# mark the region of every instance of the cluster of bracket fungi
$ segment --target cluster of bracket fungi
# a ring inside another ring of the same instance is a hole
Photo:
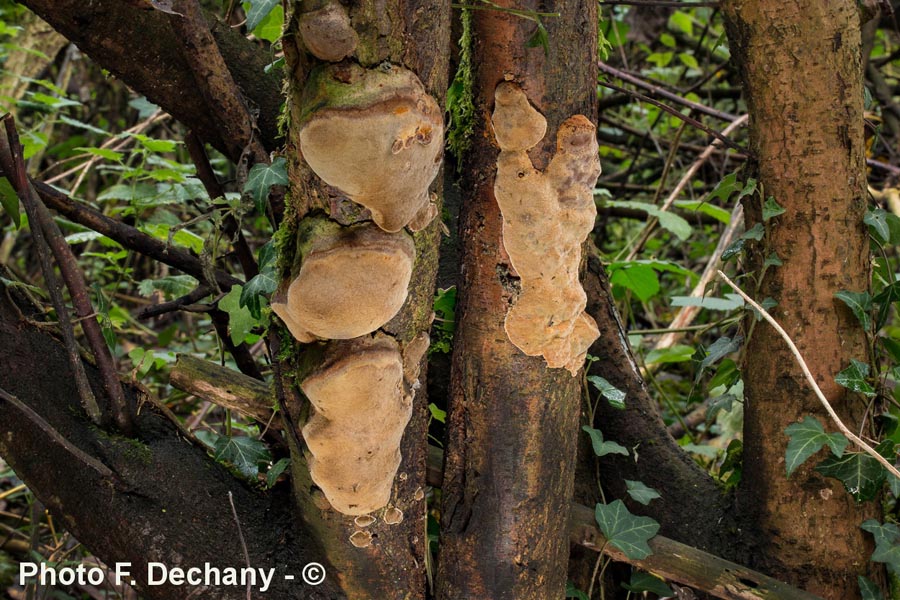
[[[343,59],[353,55],[358,41],[345,8],[335,0],[328,0],[298,17],[298,32],[306,49],[325,63],[312,70],[304,91],[298,128],[300,152],[307,165],[322,181],[368,211],[372,219],[345,226],[324,216],[303,219],[297,233],[299,271],[273,297],[272,308],[297,340],[306,344],[328,339],[322,362],[299,383],[313,409],[303,429],[311,478],[337,512],[359,517],[387,506],[400,460],[400,440],[411,415],[420,362],[429,344],[425,333],[404,345],[380,330],[398,313],[405,302],[415,260],[415,247],[410,233],[426,227],[437,214],[428,189],[440,169],[443,152],[443,111],[412,71],[388,63],[369,69]],[[547,121],[529,103],[523,91],[513,83],[502,83],[497,89],[493,126],[500,150],[494,191],[503,215],[503,243],[521,283],[521,292],[506,317],[505,327],[511,342],[528,355],[544,355],[549,367],[564,367],[575,373],[583,361],[587,347],[598,335],[594,321],[584,313],[585,296],[578,280],[581,246],[591,229],[595,215],[591,189],[600,171],[593,125],[581,115],[567,119],[559,129],[556,155],[543,173],[535,169],[526,153],[544,137]]]

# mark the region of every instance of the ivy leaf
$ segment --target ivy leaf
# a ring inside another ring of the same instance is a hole
[[[835,457],[840,458],[849,442],[845,436],[839,433],[826,433],[821,423],[814,417],[806,416],[802,422],[789,425],[784,431],[790,438],[786,452],[785,461],[788,477],[802,464],[809,458],[820,450],[824,445],[828,445]]]
[[[536,47],[541,46],[544,50],[545,56],[549,56],[549,34],[542,22],[538,19],[537,24],[537,29],[527,41],[526,44],[527,47]]]
[[[645,364],[685,362],[690,360],[695,352],[694,348],[690,346],[678,344],[667,348],[651,350],[645,358]]]
[[[655,536],[660,527],[659,523],[649,517],[632,515],[621,500],[616,500],[609,504],[597,504],[595,510],[595,519],[608,542],[623,552],[631,559],[643,559],[653,553],[647,542]]]
[[[891,237],[890,232],[890,228],[887,219],[888,213],[884,209],[878,208],[867,211],[863,219],[864,223],[868,225],[873,236],[882,243],[888,243]]]
[[[154,279],[146,279],[141,281],[138,285],[138,290],[141,295],[147,297],[151,296],[156,291],[162,291],[167,300],[186,295],[198,286],[198,280],[191,276],[187,275],[173,275]]]
[[[618,409],[625,409],[625,402],[626,394],[608,382],[605,378],[597,376],[588,376],[587,379],[601,394],[614,407]]]
[[[259,249],[259,273],[244,285],[241,293],[239,305],[248,309],[255,320],[260,320],[262,304],[261,300],[274,292],[277,286],[275,262],[275,251],[271,240]]]
[[[624,447],[617,443],[612,441],[604,441],[603,435],[601,431],[586,425],[581,428],[589,434],[595,454],[600,457],[610,454],[618,454],[628,456],[628,450]]]
[[[707,350],[707,356],[700,362],[701,369],[708,368],[726,356],[739,350],[743,341],[742,336],[736,336],[734,339],[724,336],[715,341]]]
[[[883,466],[874,458],[864,453],[851,453],[838,458],[830,456],[816,466],[815,470],[825,476],[835,478],[841,481],[846,489],[858,503],[874,499],[884,483],[887,473]],[[886,440],[876,447],[876,451],[883,456],[892,458],[894,451],[894,442]]]
[[[622,584],[622,588],[635,593],[650,592],[662,597],[674,597],[675,593],[663,580],[649,573],[641,571],[633,571],[630,582],[626,584]]]
[[[279,0],[249,0],[250,8],[246,14],[246,24],[247,30],[252,32],[274,8],[276,5],[280,4]]]
[[[695,306],[710,310],[714,310],[731,311],[744,306],[745,302],[738,294],[731,293],[725,293],[722,298],[708,296],[704,297],[680,296],[670,296],[670,305],[674,307]]]
[[[872,561],[886,563],[891,571],[895,572],[900,572],[900,547],[897,543],[900,538],[900,529],[894,523],[886,523],[882,525],[872,518],[862,523],[861,528],[866,531],[872,533],[876,544],[876,548],[871,558]]]
[[[752,228],[746,231],[742,234],[741,239],[758,241],[762,239],[765,234],[764,226],[760,223],[756,223]]]
[[[270,454],[264,443],[254,438],[242,436],[220,436],[214,443],[214,459],[218,461],[225,461],[237,468],[239,472],[249,478],[255,478],[259,472],[259,463],[271,461]]]
[[[896,282],[887,286],[873,298],[873,302],[878,306],[874,330],[878,331],[884,326],[890,313],[891,306],[900,299],[900,282]]]
[[[869,374],[869,365],[851,358],[851,365],[839,372],[835,379],[836,383],[854,392],[858,392],[870,397],[875,395],[875,390],[864,380]]]
[[[653,500],[661,497],[661,495],[654,489],[639,481],[629,480],[625,480],[627,489],[627,493],[636,501],[644,505],[648,505]]]
[[[21,225],[21,217],[19,209],[19,200],[15,191],[9,182],[6,177],[0,177],[0,205],[13,221],[14,226],[18,229]]]
[[[858,583],[860,590],[862,600],[883,600],[883,595],[879,587],[874,582],[863,576],[858,576]]]
[[[842,290],[835,293],[835,297],[844,302],[851,310],[866,331],[870,330],[870,314],[873,304],[873,300],[871,296],[868,292],[859,293],[845,290]]]
[[[614,285],[618,285],[630,290],[643,302],[648,300],[660,291],[660,283],[656,272],[652,267],[642,264],[626,264],[619,268],[615,269],[610,276],[610,282]]]
[[[764,203],[762,210],[762,218],[764,222],[769,220],[784,213],[786,210],[775,201],[774,197],[769,196]]]
[[[252,195],[258,212],[264,214],[270,188],[275,185],[287,185],[288,181],[286,166],[286,160],[282,157],[278,157],[270,164],[258,163],[253,166],[248,174],[243,191]]]
[[[276,462],[267,472],[266,481],[266,486],[269,488],[273,487],[277,481],[278,477],[290,466],[290,458],[285,457]]]
[[[565,598],[574,598],[577,600],[590,600],[587,595],[587,594],[575,587],[574,583],[567,580],[565,594]]]
[[[628,208],[640,210],[646,212],[648,216],[657,218],[661,227],[672,233],[682,241],[688,240],[692,232],[692,228],[689,222],[682,217],[671,212],[662,210],[654,204],[634,201],[606,201],[607,205],[613,207]]]
[[[241,307],[240,302],[243,286],[236,285],[231,288],[228,294],[219,300],[218,307],[229,314],[229,329],[231,341],[236,345],[242,343],[253,327],[257,322],[247,307]]]

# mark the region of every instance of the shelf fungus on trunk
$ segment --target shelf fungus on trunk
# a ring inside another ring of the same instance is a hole
[[[358,42],[358,36],[352,25],[346,10],[338,0],[305,0],[301,5],[301,13],[298,19],[298,30],[304,45],[309,52],[321,60],[335,62],[339,61],[352,54],[356,49]]]
[[[515,83],[503,82],[497,86],[492,120],[495,137],[500,149],[493,191],[503,216],[502,242],[515,272],[521,281],[521,292],[506,315],[505,330],[511,342],[528,356],[543,356],[551,368],[565,367],[575,376],[582,365],[589,345],[600,335],[596,323],[585,311],[586,295],[578,279],[582,245],[593,228],[596,214],[592,190],[601,171],[594,125],[580,114],[569,118],[558,128],[556,153],[544,171],[535,169],[527,152],[542,140],[547,128],[546,120],[529,102],[525,93]]]
[[[311,479],[320,488],[333,508],[340,513],[353,516],[367,514],[382,508],[390,502],[393,480],[401,461],[400,441],[412,411],[412,391],[404,376],[404,361],[397,342],[389,336],[379,334],[348,341],[330,343],[323,363],[303,380],[300,387],[313,406],[311,415],[301,433],[309,451],[308,461]]]
[[[368,222],[346,228],[329,220],[312,218],[304,221],[298,232],[298,247],[301,258],[299,271],[285,290],[281,289],[274,295],[271,306],[297,340],[306,343],[322,339],[349,339],[371,333],[381,327],[397,314],[406,299],[415,256],[414,242],[406,232],[386,233]]]
[[[412,71],[385,63],[371,70],[347,62],[319,67],[310,76],[301,101],[304,108],[299,120],[300,149],[307,164],[322,180],[369,210],[375,223],[385,231],[396,232],[408,226],[414,231],[425,227],[436,214],[436,206],[430,201],[429,186],[439,171],[443,154],[443,112]]]

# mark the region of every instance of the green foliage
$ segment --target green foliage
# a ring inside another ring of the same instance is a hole
[[[674,597],[675,593],[663,580],[649,573],[641,571],[633,571],[630,582],[626,584],[621,584],[623,588],[630,592],[636,593],[649,592],[656,594],[661,597]]]
[[[632,515],[621,500],[616,500],[609,504],[597,504],[595,508],[595,518],[608,543],[625,553],[627,557],[633,560],[643,559],[653,553],[647,542],[655,536],[661,525],[649,517]]]
[[[879,243],[886,244],[895,244],[900,243],[900,219],[895,215],[880,208],[875,208],[869,210],[864,217],[864,223],[868,225],[872,235]]]
[[[840,457],[830,456],[817,465],[815,470],[823,475],[840,480],[849,494],[858,502],[873,500],[877,495],[885,483],[887,473],[883,466],[873,457],[866,453],[847,453]],[[876,447],[876,451],[884,457],[893,459],[895,444],[890,440],[885,440]]]
[[[867,292],[860,293],[843,290],[835,293],[835,297],[841,300],[848,306],[859,321],[865,330],[869,330],[871,324],[870,315],[873,305],[872,296]]]
[[[456,286],[437,290],[433,304],[435,317],[432,329],[432,339],[428,354],[438,352],[446,354],[450,353],[455,326]]]
[[[861,393],[867,396],[875,396],[875,390],[866,380],[869,374],[870,368],[867,363],[863,363],[852,358],[849,366],[841,371],[834,379],[837,383],[853,392]]]
[[[254,319],[258,321],[262,318],[262,309],[269,295],[273,293],[277,286],[277,257],[273,242],[271,240],[259,248],[258,259],[259,273],[243,286],[239,301],[239,306],[247,308]]]
[[[259,213],[264,215],[269,193],[272,186],[279,185],[283,186],[288,184],[286,161],[283,157],[277,157],[271,164],[257,163],[250,169],[243,191],[251,196]]]
[[[617,443],[612,441],[605,441],[601,431],[586,425],[581,428],[590,436],[594,453],[598,458],[610,454],[616,454],[628,456],[628,450],[624,447]]]
[[[590,600],[587,595],[582,591],[576,588],[573,582],[567,580],[565,594],[565,598],[574,598],[577,600]]]
[[[894,523],[887,523],[881,524],[872,518],[862,523],[861,528],[873,535],[876,545],[876,549],[872,556],[872,561],[885,563],[893,573],[900,573],[900,537],[900,529]]]
[[[835,457],[841,458],[849,441],[842,433],[826,433],[819,420],[811,416],[806,416],[801,423],[795,423],[785,428],[785,433],[790,439],[786,449],[785,464],[788,477],[804,462],[826,445],[830,448]]]
[[[651,217],[658,219],[660,227],[674,234],[678,239],[683,241],[688,239],[692,232],[692,227],[686,220],[678,215],[668,211],[664,211],[659,207],[653,204],[631,201],[621,201],[609,200],[604,203],[609,207],[627,208],[640,210],[645,212]]]
[[[273,488],[278,479],[290,466],[290,458],[285,458],[280,459],[270,467],[266,475],[266,487]]]
[[[229,318],[229,333],[232,343],[236,345],[242,343],[257,323],[257,319],[254,318],[249,308],[241,305],[241,297],[243,290],[243,286],[235,285],[218,303],[219,308],[228,314]]]
[[[644,505],[648,505],[653,500],[661,497],[661,495],[654,489],[639,481],[629,480],[625,480],[628,495],[636,501]]]
[[[255,480],[260,471],[260,465],[272,461],[269,451],[264,443],[255,438],[243,436],[224,436],[213,434],[213,448],[215,460],[230,464],[247,479]]]
[[[620,409],[625,409],[625,404],[626,394],[608,382],[605,378],[598,376],[588,376],[587,379],[602,396],[614,407]]]
[[[862,600],[883,600],[884,596],[878,586],[874,582],[863,576],[858,576],[858,583],[860,590]]]

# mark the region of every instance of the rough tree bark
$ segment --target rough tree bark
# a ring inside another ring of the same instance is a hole
[[[563,369],[548,369],[543,357],[527,357],[509,341],[503,323],[519,285],[502,244],[502,218],[493,192],[498,155],[491,124],[495,87],[502,81],[515,81],[547,120],[547,136],[529,155],[538,169],[545,167],[555,152],[557,127],[566,118],[579,113],[595,119],[597,4],[576,0],[547,3],[515,3],[516,10],[560,12],[560,18],[544,18],[549,34],[549,49],[525,47],[536,26],[533,22],[496,10],[478,10],[472,16],[475,121],[472,147],[463,161],[463,202],[460,221],[461,273],[456,318],[443,497],[441,551],[439,562],[438,597],[448,599],[481,598],[550,598],[563,596],[569,547],[564,532],[568,504],[572,491],[580,398],[580,379]]]
[[[785,208],[785,213],[765,223],[766,233],[751,257],[751,282],[758,286],[756,298],[773,297],[778,303],[772,314],[795,340],[823,391],[851,429],[858,428],[866,406],[834,381],[835,375],[854,359],[867,361],[866,336],[858,321],[834,295],[839,290],[867,291],[869,270],[869,240],[863,221],[866,203],[860,28],[857,4],[851,0],[820,2],[808,0],[728,0],[724,5],[733,57],[739,59],[750,116],[751,139],[761,190]],[[764,571],[831,599],[858,598],[857,575],[865,573],[872,547],[858,525],[878,512],[876,503],[857,506],[838,481],[817,475],[810,460],[787,480],[785,470],[786,426],[812,414],[827,424],[827,419],[781,339],[770,327],[757,324],[748,342],[744,370],[745,394],[744,463],[738,509],[748,517],[745,539],[751,542],[749,560]],[[760,194],[744,204],[748,226],[762,222]],[[766,270],[760,282],[762,262],[773,252],[784,264]]]

